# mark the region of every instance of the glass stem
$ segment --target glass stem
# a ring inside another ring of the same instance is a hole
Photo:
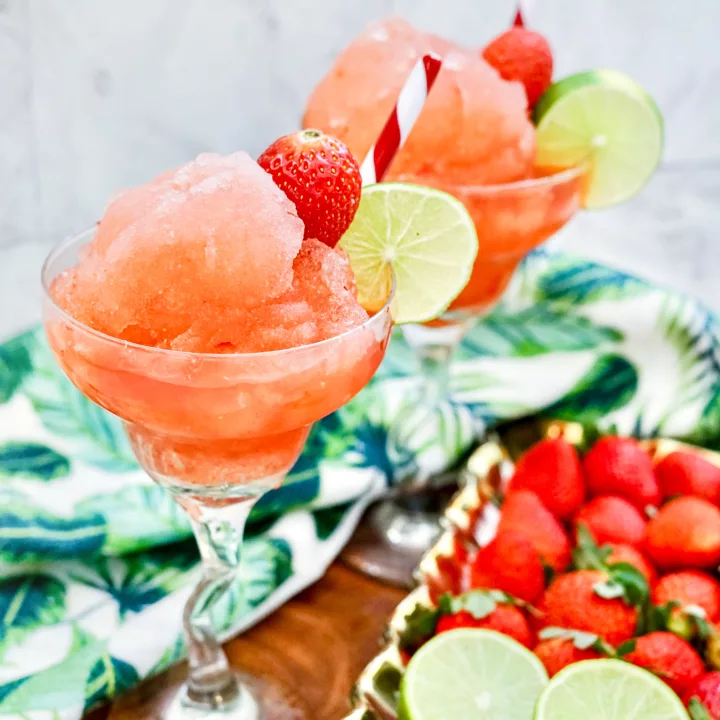
[[[450,395],[450,362],[452,357],[468,328],[468,324],[461,322],[448,322],[442,326],[432,327],[420,325],[406,325],[402,328],[405,339],[414,350],[418,359],[423,380],[423,390],[424,397],[420,401],[434,408]]]
[[[189,676],[187,683],[187,698],[194,707],[217,709],[229,706],[238,700],[243,690],[230,669],[225,655],[212,625],[210,613],[212,607],[235,579],[240,563],[244,529],[251,509],[258,498],[254,497],[222,506],[211,506],[201,500],[185,496],[177,499],[188,513],[202,559],[202,577],[186,604],[183,616],[184,633],[188,650]]]

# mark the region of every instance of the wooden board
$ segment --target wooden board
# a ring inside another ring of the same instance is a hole
[[[382,585],[358,574],[338,562],[333,565],[323,579],[292,600],[256,627],[225,645],[232,666],[268,680],[274,692],[282,691],[298,710],[289,717],[306,720],[339,720],[350,710],[349,696],[355,680],[368,662],[377,654],[383,629],[394,608],[404,595],[404,591]],[[89,714],[88,720],[153,720],[184,677],[185,668],[181,666],[146,683],[131,698]]]

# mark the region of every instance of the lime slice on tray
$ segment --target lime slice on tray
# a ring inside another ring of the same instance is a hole
[[[589,180],[584,202],[586,208],[607,207],[624,201],[637,194],[650,178],[660,161],[663,144],[663,122],[661,114],[653,99],[628,76],[614,70],[596,70],[577,74],[554,83],[543,95],[535,106],[533,118],[537,127],[537,164],[542,167],[568,167],[589,162]]]
[[[469,280],[478,247],[477,235],[471,218],[462,203],[446,193],[426,187],[401,183],[380,183],[363,188],[361,200],[356,216],[339,244],[347,252],[357,281],[359,302],[371,312],[380,309],[388,297],[392,277],[391,268],[395,275],[396,293],[391,311],[396,323],[423,322],[438,317],[462,290]]]
[[[438,635],[426,644],[414,655],[405,672],[401,685],[398,713],[400,720],[532,720],[537,698],[548,683],[546,671],[536,656],[511,638],[493,631],[477,629],[460,629]]]
[[[569,666],[554,677],[539,699],[534,720],[688,720],[688,715],[680,699],[669,687],[653,674],[623,661],[608,659],[583,661]]]

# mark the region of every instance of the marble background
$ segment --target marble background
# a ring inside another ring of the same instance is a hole
[[[91,224],[101,213],[107,196],[121,187],[139,183],[206,150],[229,152],[242,147],[256,154],[274,138],[297,125],[306,95],[341,47],[369,20],[393,13],[464,43],[481,46],[507,24],[515,3],[507,0],[180,0],[0,0],[0,308],[0,332],[4,335],[38,318],[37,272],[50,244]],[[720,0],[536,0],[530,22],[547,35],[555,49],[558,75],[590,67],[611,66],[632,73],[656,98],[666,118],[667,148],[662,170],[640,196],[625,207],[581,215],[562,232],[558,242],[568,248],[695,294],[720,311],[720,285],[714,278],[720,267]]]

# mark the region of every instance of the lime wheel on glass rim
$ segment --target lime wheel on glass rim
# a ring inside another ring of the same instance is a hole
[[[541,167],[557,168],[588,164],[588,175],[584,206],[589,209],[608,207],[622,202],[636,195],[652,176],[660,161],[663,145],[663,119],[655,101],[643,88],[623,73],[612,70],[595,70],[572,75],[554,83],[540,98],[533,111],[533,118],[537,127],[537,164]]]

